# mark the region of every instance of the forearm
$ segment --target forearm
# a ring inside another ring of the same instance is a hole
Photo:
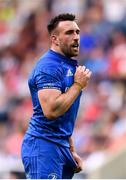
[[[71,136],[69,139],[70,146],[70,150],[73,157],[77,164],[77,166],[75,170],[75,174],[76,173],[80,172],[83,168],[83,162],[79,155],[77,154],[75,150],[73,140]]]
[[[57,117],[65,113],[70,107],[73,103],[80,93],[82,89],[81,88],[77,83],[74,83],[68,90],[68,91],[64,93],[57,97],[53,105],[53,109],[52,110],[56,117]]]

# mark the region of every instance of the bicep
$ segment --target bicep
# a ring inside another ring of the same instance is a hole
[[[51,112],[55,106],[56,99],[61,95],[61,91],[57,89],[42,89],[38,91],[38,96],[40,104],[42,108],[43,112],[45,115],[51,113]]]

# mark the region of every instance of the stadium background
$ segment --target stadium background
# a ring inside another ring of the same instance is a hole
[[[20,158],[20,149],[22,138],[28,124],[32,111],[31,101],[27,84],[27,79],[32,67],[36,61],[48,48],[48,34],[46,29],[46,25],[49,19],[54,15],[64,12],[75,13],[81,30],[81,41],[80,54],[78,58],[81,65],[85,65],[93,71],[93,75],[89,85],[82,97],[80,109],[74,133],[74,137],[76,149],[84,161],[84,171],[74,177],[77,178],[126,178],[126,172],[124,167],[126,167],[126,0],[39,0],[0,0],[0,178],[24,178],[23,169]]]

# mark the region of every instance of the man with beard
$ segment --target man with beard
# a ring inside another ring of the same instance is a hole
[[[24,165],[25,171],[27,178],[34,179],[71,179],[76,172],[80,172],[82,169],[82,160],[76,152],[73,144],[72,135],[77,114],[79,106],[80,98],[82,91],[87,85],[91,75],[91,71],[85,67],[77,65],[77,60],[71,59],[79,54],[80,30],[75,20],[75,15],[66,13],[67,14],[61,14],[53,18],[49,23],[47,27],[50,37],[50,49],[39,59],[34,68],[29,78],[29,86],[33,104],[33,115],[30,121],[28,129],[25,134],[22,146],[22,160]]]

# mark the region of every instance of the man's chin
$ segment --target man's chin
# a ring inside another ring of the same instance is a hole
[[[73,53],[73,56],[71,57],[75,57],[79,55],[79,52]]]
[[[66,55],[66,56],[70,58],[75,57],[79,55],[79,52],[72,52]]]
[[[78,56],[79,54],[79,49],[77,49],[73,51],[73,56]]]

